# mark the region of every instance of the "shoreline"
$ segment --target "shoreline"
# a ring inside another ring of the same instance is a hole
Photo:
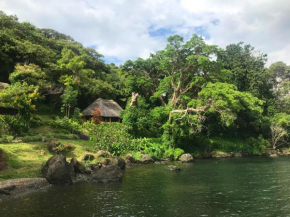
[[[46,189],[54,185],[49,184],[45,178],[41,178],[25,178],[9,179],[0,181],[0,189],[11,186],[15,186],[15,189],[11,191],[9,195],[3,194],[0,193],[0,203],[6,201],[10,201],[20,197],[24,197],[32,193]],[[265,154],[247,155],[239,155],[226,153],[222,153],[219,155],[201,156],[194,156],[194,162],[169,161],[160,159],[153,162],[147,163],[138,162],[134,163],[127,163],[125,167],[131,168],[135,166],[147,164],[157,164],[170,165],[170,163],[187,164],[187,163],[191,164],[199,160],[217,159],[234,158],[260,157],[272,158],[281,157],[286,157],[290,156],[290,154],[275,154],[269,155]],[[82,179],[75,179],[74,182],[75,183],[82,181],[87,181]]]

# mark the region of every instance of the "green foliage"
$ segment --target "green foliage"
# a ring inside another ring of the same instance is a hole
[[[210,142],[211,150],[215,150],[227,152],[229,153],[234,152],[234,153],[239,152],[246,154],[256,154],[265,153],[268,147],[269,148],[270,147],[270,143],[260,135],[257,138],[251,137],[247,139],[236,138],[218,137],[217,137],[210,139]]]
[[[50,124],[53,128],[61,130],[66,130],[70,132],[80,132],[82,131],[82,127],[78,121],[74,119],[69,119],[68,117],[64,117],[62,118],[56,117],[56,119],[52,121],[51,122]]]
[[[290,104],[289,96],[290,86],[289,66],[282,62],[273,63],[269,68],[265,68],[267,58],[265,54],[257,52],[253,46],[241,43],[229,45],[224,49],[206,43],[202,37],[194,35],[186,42],[181,36],[175,35],[169,37],[165,48],[152,54],[146,59],[128,60],[120,67],[113,64],[107,65],[99,58],[103,56],[93,49],[85,47],[68,36],[51,29],[40,29],[27,22],[19,22],[17,16],[9,16],[0,11],[0,82],[10,82],[12,85],[0,85],[0,107],[18,109],[18,116],[0,116],[0,135],[22,135],[29,132],[31,126],[39,126],[43,123],[34,114],[59,114],[60,109],[66,114],[66,118],[57,118],[50,124],[61,133],[82,132],[84,126],[97,138],[96,148],[108,149],[117,155],[132,151],[138,155],[140,150],[156,157],[172,156],[177,157],[183,150],[176,149],[210,151],[211,145],[209,138],[224,135],[234,135],[240,138],[252,136],[251,145],[241,142],[236,149],[228,142],[224,142],[223,149],[240,150],[250,153],[261,151],[268,147],[263,138],[270,138],[271,126],[275,125],[286,130],[285,142],[289,142],[289,123],[288,119]],[[127,106],[122,113],[123,124],[93,126],[90,122],[82,125],[81,114],[77,107],[82,109],[100,97],[115,100],[123,106],[130,101],[130,96],[133,91],[139,94],[136,107]],[[162,138],[162,142],[148,139],[139,139],[144,137],[153,138]],[[218,143],[218,145],[211,146],[217,148],[222,144]],[[73,115],[69,114],[74,107]]]
[[[14,137],[10,135],[1,135],[0,139],[0,143],[11,143],[13,141]]]
[[[117,156],[127,153],[131,148],[131,143],[132,137],[128,132],[129,128],[126,126],[122,124],[118,123],[105,123],[96,125],[88,122],[86,122],[85,127],[96,140],[96,144],[95,149],[100,149],[107,150],[113,154]]]
[[[196,100],[192,100],[189,104],[189,106],[197,107],[206,105],[206,103],[210,103],[210,108],[205,113],[211,114],[216,113],[219,117],[220,123],[226,126],[233,124],[238,115],[241,111],[245,111],[253,118],[258,117],[262,114],[263,108],[262,110],[263,101],[255,97],[251,94],[246,92],[241,92],[237,90],[236,86],[231,84],[223,83],[216,82],[218,83],[208,83],[198,94],[199,98]]]
[[[26,82],[27,84],[37,86],[43,89],[48,85],[46,81],[45,80],[46,75],[45,74],[41,69],[40,67],[34,64],[26,64],[22,65],[18,64],[15,67],[15,71],[9,75],[9,79],[11,83],[13,83],[22,82],[20,83]]]
[[[177,160],[179,156],[181,156],[184,152],[182,149],[178,148],[174,149],[172,148],[168,148],[168,146],[162,142],[162,139],[156,138],[139,138],[141,139],[136,139],[132,140],[132,147],[133,151],[137,152],[140,151],[144,154],[148,154],[154,158],[157,159],[165,158],[169,158]]]
[[[9,116],[11,115],[5,115],[7,116],[2,116],[0,117],[0,121],[1,131],[6,134],[19,135],[24,134],[22,133],[27,133],[29,129],[28,126],[27,122],[19,115]]]
[[[70,113],[70,108],[75,106],[77,102],[78,91],[73,89],[73,87],[69,85],[65,87],[65,89],[63,94],[61,95],[62,103],[61,111],[64,112],[69,119]]]

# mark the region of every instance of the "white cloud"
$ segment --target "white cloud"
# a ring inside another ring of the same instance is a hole
[[[276,61],[281,60],[290,64],[290,60],[287,56],[290,52],[290,5],[287,0],[242,0],[205,0],[201,1],[191,0],[144,0],[140,1],[134,0],[61,0],[0,0],[0,9],[9,14],[16,14],[21,21],[28,21],[42,28],[51,28],[71,36],[86,46],[96,46],[98,51],[106,56],[117,58],[121,61],[138,57],[148,58],[149,53],[163,48],[166,43],[166,36],[154,37],[150,36],[149,30],[168,29],[187,37],[197,31],[197,27],[203,27],[202,31],[210,36],[208,42],[224,47],[229,44],[243,41],[252,45],[262,52],[269,54],[269,64]]]

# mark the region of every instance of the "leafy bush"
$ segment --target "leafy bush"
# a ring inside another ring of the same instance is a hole
[[[44,135],[39,134],[37,135],[29,135],[21,137],[17,137],[18,140],[23,140],[21,141],[26,142],[41,141],[43,136]]]
[[[168,146],[162,142],[162,139],[156,138],[144,138],[142,139],[134,139],[132,142],[132,147],[134,151],[141,151],[145,154],[149,154],[151,156],[156,159],[165,158],[172,158],[177,159],[180,155],[184,153],[184,151],[182,149],[178,148],[174,149],[172,148],[168,148]]]
[[[0,137],[0,143],[8,143],[13,142],[11,141],[15,138],[13,136],[9,135],[4,135]]]
[[[72,132],[79,132],[83,129],[82,128],[80,124],[77,120],[70,119],[67,117],[62,118],[56,117],[57,118],[53,121],[51,121],[50,125],[54,128],[60,129],[64,129],[69,131]]]
[[[166,150],[164,154],[164,157],[174,158],[174,160],[177,160],[183,153],[184,155],[184,150],[179,148],[173,149],[174,148],[170,148]]]
[[[34,135],[28,135],[21,137],[17,137],[18,140],[23,140],[21,141],[25,142],[42,141],[44,139],[42,138],[51,139],[79,139],[79,137],[77,135],[73,134],[63,134],[59,133],[55,134],[56,133],[49,133],[51,134],[44,135],[40,134]]]
[[[124,154],[130,150],[131,150],[131,143],[132,137],[128,132],[128,127],[122,124],[118,123],[104,123],[97,125],[88,122],[84,125],[88,131],[96,138],[96,144],[95,149],[100,149],[107,150],[113,154],[118,156],[119,155]]]
[[[252,150],[251,151],[252,154],[264,153],[267,149],[269,146],[270,148],[270,143],[261,136],[263,135],[259,135],[259,137],[257,138],[250,137],[247,141],[248,145],[250,146]]]
[[[21,134],[27,132],[28,132],[29,128],[25,120],[19,115],[4,115],[6,116],[1,116],[0,120],[1,124],[2,131],[5,131],[5,133],[14,134]]]
[[[266,150],[270,145],[270,143],[266,140],[265,140],[260,134],[258,138],[250,137],[250,138],[246,140],[230,138],[216,138],[210,139],[211,143],[211,149],[213,150],[217,150],[227,152],[240,152],[250,154],[256,154],[265,152]]]

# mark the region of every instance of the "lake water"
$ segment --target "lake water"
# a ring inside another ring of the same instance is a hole
[[[50,188],[42,192],[38,192],[12,201],[0,203],[0,217],[48,217],[52,216],[67,217],[129,216],[144,216],[148,217],[159,216],[171,217],[202,216],[248,216],[253,217],[262,216],[280,217],[290,216],[290,158],[284,157],[272,159],[270,158],[256,157],[251,158],[208,160],[200,160],[192,164],[178,164],[182,170],[178,173],[166,170],[167,165],[155,165],[157,164],[135,166],[127,169],[121,183],[102,184],[80,183],[70,186]]]

